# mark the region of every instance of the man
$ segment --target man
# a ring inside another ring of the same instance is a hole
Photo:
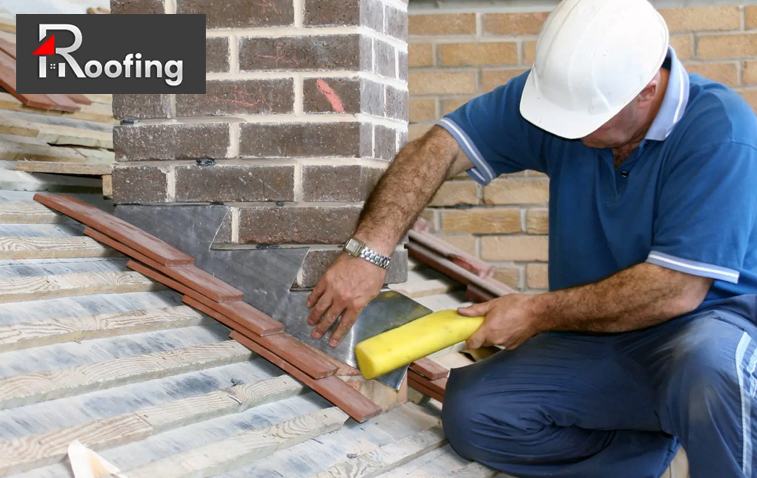
[[[687,73],[669,45],[665,22],[645,0],[565,0],[553,11],[541,31],[532,70],[446,116],[424,137],[405,146],[369,198],[355,237],[380,255],[388,255],[443,181],[465,170],[482,185],[501,174],[531,169],[550,176],[550,293],[530,296],[513,294],[459,310],[464,315],[485,315],[485,322],[466,344],[472,348],[496,343],[506,349],[481,363],[451,371],[443,411],[444,429],[458,454],[520,477],[603,478],[657,478],[664,472],[680,445],[687,451],[692,478],[754,477],[755,473],[757,330],[755,319],[757,284],[757,118],[739,95],[719,84]],[[316,286],[309,300],[314,338],[323,336],[343,312],[330,340],[337,344],[384,281],[384,270],[366,260],[345,254],[330,268]]]

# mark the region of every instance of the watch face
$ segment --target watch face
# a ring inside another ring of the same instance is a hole
[[[346,245],[345,250],[351,254],[356,255],[358,254],[361,247],[361,243],[360,242],[355,240],[356,239],[350,239]]]

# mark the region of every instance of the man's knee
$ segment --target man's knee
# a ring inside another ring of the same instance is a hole
[[[480,455],[491,449],[495,442],[498,449],[508,442],[517,447],[518,439],[545,427],[538,417],[538,405],[534,402],[516,391],[500,391],[494,394],[487,386],[487,376],[475,370],[484,364],[478,364],[453,370],[448,381],[442,413],[443,427],[448,440],[457,453],[470,460],[481,461],[488,458]],[[509,450],[497,450],[504,453]]]
[[[738,400],[733,400],[740,395],[740,385],[739,371],[747,373],[748,365],[739,359],[739,343],[744,336],[744,332],[732,325],[713,318],[696,321],[689,325],[688,329],[673,351],[671,365],[671,379],[668,385],[668,407],[685,407],[689,419],[696,418],[706,419],[712,416],[713,407],[717,408],[738,406]]]

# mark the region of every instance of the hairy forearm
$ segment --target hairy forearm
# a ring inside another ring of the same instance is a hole
[[[602,332],[621,332],[640,329],[658,324],[691,311],[700,305],[711,285],[712,279],[696,277],[647,263],[642,263],[622,271],[604,280],[592,284],[535,296],[533,306],[544,330]]]
[[[457,144],[450,135],[436,126],[428,135],[405,146],[384,174],[367,200],[355,235],[383,253],[389,255],[403,235],[410,227],[445,179],[453,163],[458,150]]]

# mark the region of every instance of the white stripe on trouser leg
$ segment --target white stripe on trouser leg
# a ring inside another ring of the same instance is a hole
[[[745,388],[744,365],[744,356],[748,347],[751,342],[751,338],[747,333],[743,333],[742,337],[739,343],[736,351],[735,362],[740,391],[742,420],[742,470],[746,477],[751,477],[752,444],[751,435],[751,395]]]

